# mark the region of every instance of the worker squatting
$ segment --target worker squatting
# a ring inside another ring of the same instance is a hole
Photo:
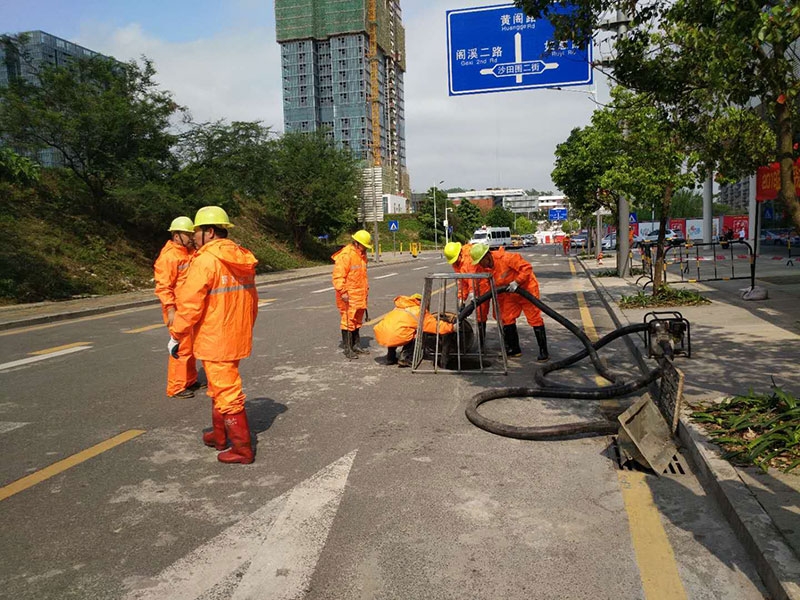
[[[168,229],[170,236],[154,265],[156,293],[161,303],[163,318],[170,332],[166,395],[175,398],[190,398],[205,385],[211,401],[212,428],[201,436],[204,444],[219,451],[219,462],[248,464],[253,462],[254,456],[238,362],[251,354],[254,323],[258,313],[258,299],[255,284],[256,259],[252,253],[228,238],[229,230],[234,227],[225,211],[218,206],[206,206],[197,211],[194,221],[185,215],[174,219]],[[366,230],[360,230],[352,235],[352,241],[334,254],[333,283],[345,357],[352,360],[369,351],[361,346],[360,330],[368,314],[367,251],[372,249],[372,238]],[[444,254],[456,273],[490,272],[497,288],[505,286],[510,293],[520,288],[538,298],[539,286],[530,264],[518,255],[507,253],[502,248],[493,252],[484,244],[466,245],[451,241],[444,248]],[[421,310],[421,295],[395,297],[395,307],[374,329],[377,342],[388,348],[386,363],[410,367]],[[521,356],[516,320],[523,313],[534,330],[539,348],[538,361],[549,360],[545,328],[538,308],[518,294],[508,293],[498,296],[507,355],[512,357]],[[423,332],[445,337],[445,348],[460,326],[456,315],[432,315],[426,311],[423,317]],[[468,280],[461,280],[457,296],[462,306],[475,301],[475,291],[479,296],[490,290],[487,280],[479,280],[473,290]],[[482,303],[475,308],[482,347],[485,336],[489,303]],[[207,384],[199,382],[195,359],[203,360]]]

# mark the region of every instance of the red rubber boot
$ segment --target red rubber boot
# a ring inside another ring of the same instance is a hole
[[[225,428],[224,417],[214,405],[212,400],[212,430],[208,432],[203,432],[203,441],[206,446],[212,447],[220,451],[224,450],[228,447]]]
[[[224,424],[227,436],[231,441],[231,448],[228,450],[217,455],[217,459],[221,462],[226,463],[234,463],[249,464],[254,461],[254,456],[252,448],[249,427],[247,419],[246,412],[243,410],[238,413],[224,415]]]

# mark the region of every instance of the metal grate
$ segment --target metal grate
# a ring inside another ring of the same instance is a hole
[[[620,449],[617,436],[613,436],[610,451],[611,456],[615,462],[619,470],[647,472],[648,470],[632,460],[624,460],[622,453]],[[678,453],[673,455],[667,467],[662,473],[664,475],[684,475],[691,472],[682,454]]]

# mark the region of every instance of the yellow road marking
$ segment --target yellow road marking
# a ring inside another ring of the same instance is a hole
[[[93,344],[90,342],[77,342],[69,344],[50,348],[28,353],[30,355],[43,355],[81,346],[89,346]]]
[[[140,333],[160,328],[165,327],[163,323],[156,324],[142,327],[136,329],[124,330],[123,333],[128,334],[133,334]]]
[[[645,596],[649,600],[681,600],[687,597],[679,575],[676,560],[656,507],[644,473],[632,471],[619,471],[618,476],[626,510],[629,520],[629,527]]]
[[[157,303],[143,307],[139,307],[84,317],[73,319],[67,319],[53,323],[17,328],[4,331],[0,331],[0,337],[25,333],[76,323],[107,318],[147,310],[152,310],[158,307]]]
[[[26,476],[0,488],[0,501],[8,498],[83,462],[134,438],[146,432],[145,430],[129,430],[49,466],[30,475]]]
[[[389,313],[387,312],[363,324],[363,325],[368,326],[375,325],[388,315]],[[444,288],[445,290],[450,288],[456,285],[455,282],[448,285]],[[442,290],[437,290],[431,293],[432,296],[437,294]]]
[[[649,600],[679,600],[687,598],[679,575],[676,560],[648,486],[644,473],[620,471],[618,476],[626,510],[629,520],[629,527],[645,596]],[[582,291],[576,291],[581,319],[587,336],[593,343],[599,339],[591,314]],[[603,403],[604,408],[615,408],[616,401],[608,400]],[[571,258],[569,262],[572,275],[578,275]],[[605,379],[597,375],[596,380],[599,385],[607,385]]]

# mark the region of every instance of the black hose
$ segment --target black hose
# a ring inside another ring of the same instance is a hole
[[[585,348],[570,356],[550,364],[537,371],[536,378],[539,387],[494,388],[477,394],[470,399],[465,412],[467,417],[474,425],[495,434],[518,439],[535,440],[548,440],[601,435],[610,435],[618,432],[619,425],[616,421],[602,420],[546,426],[523,427],[506,424],[487,418],[478,412],[478,406],[492,400],[517,397],[558,398],[585,401],[592,401],[623,397],[647,386],[661,376],[661,369],[654,369],[644,376],[630,382],[621,382],[602,362],[596,351],[619,337],[645,331],[647,324],[635,324],[620,328],[606,335],[593,344],[583,331],[568,319],[549,307],[526,290],[518,288],[514,291],[520,295],[574,334],[581,342]],[[598,373],[613,384],[605,387],[585,388],[553,384],[543,379],[547,374],[571,365],[588,356]],[[476,297],[474,302],[465,305],[459,313],[459,321],[467,318],[477,306],[491,299],[491,291]],[[506,285],[496,289],[497,293],[509,293]]]

